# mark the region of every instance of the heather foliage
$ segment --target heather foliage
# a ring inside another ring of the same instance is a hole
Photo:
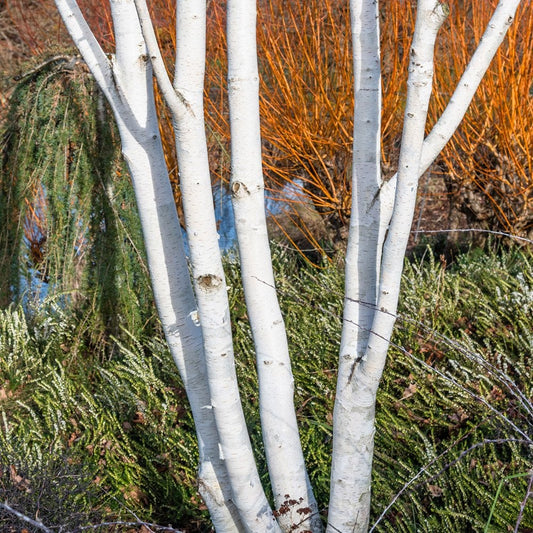
[[[428,252],[407,264],[400,314],[389,364],[378,398],[372,522],[393,502],[376,526],[376,531],[402,531],[482,530],[490,522],[488,531],[500,531],[521,521],[521,530],[533,527],[532,507],[525,503],[531,459],[531,433],[533,422],[531,379],[533,277],[531,253],[513,249],[486,253],[475,250],[455,258],[449,264]],[[0,409],[2,416],[0,498],[30,516],[48,520],[47,525],[83,525],[105,520],[135,521],[134,513],[144,521],[170,524],[188,531],[206,531],[208,521],[195,488],[197,453],[192,422],[178,377],[161,337],[147,337],[140,328],[96,346],[91,345],[85,325],[50,300],[25,312],[19,307],[8,307],[0,315]],[[275,250],[275,262],[294,364],[297,407],[304,452],[323,513],[328,497],[332,410],[335,381],[336,349],[340,333],[342,274],[332,265],[316,270],[279,248]],[[229,277],[238,370],[246,415],[262,476],[267,476],[259,427],[253,351],[235,262],[229,259],[225,266]],[[57,490],[65,491],[65,506],[61,509],[46,495]],[[13,524],[13,516],[0,514],[0,524]],[[76,507],[76,514],[63,513],[70,504]]]

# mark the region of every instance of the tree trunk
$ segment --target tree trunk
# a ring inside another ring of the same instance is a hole
[[[256,352],[260,399],[260,412],[264,445],[279,523],[284,531],[322,531],[322,525],[306,469],[300,441],[293,399],[294,386],[285,327],[277,297],[266,223],[259,115],[259,82],[256,47],[256,0],[228,0],[227,28],[228,46],[228,84],[231,136],[231,190],[245,298]]]
[[[348,353],[341,351],[341,356],[334,416],[334,448],[332,470],[330,512],[328,518],[328,532],[366,532],[369,525],[371,473],[372,467],[376,394],[383,370],[395,320],[403,262],[414,211],[424,131],[432,85],[434,45],[438,31],[448,13],[437,0],[419,0],[415,30],[411,50],[407,98],[394,209],[388,233],[384,243],[376,302],[361,302],[359,308],[375,309],[368,340],[357,347],[361,350],[355,354],[353,343]],[[369,223],[365,230],[369,232],[373,205],[380,193],[379,187],[372,200],[366,197],[370,204],[360,216]],[[376,256],[370,255],[371,250],[360,250],[360,260],[365,266],[365,258],[370,262],[365,272],[376,269]],[[361,326],[365,338],[368,330],[367,312],[357,315],[355,326]],[[380,228],[378,212],[374,217],[375,232],[373,245],[379,244]],[[371,57],[370,63],[363,62],[360,71],[371,73],[375,58]],[[352,320],[348,321],[345,314],[343,328],[343,341],[345,337],[344,328],[353,328]],[[377,278],[362,277],[358,283],[369,280],[375,288]],[[372,160],[379,161],[380,152],[378,143]],[[365,120],[354,123],[354,127],[366,128]],[[373,177],[358,176],[356,167],[353,175],[361,180]],[[354,133],[354,143],[359,133],[357,129]],[[366,294],[369,299],[375,294]],[[354,162],[359,162],[356,154]],[[359,296],[365,294],[361,289]]]
[[[66,26],[114,111],[121,137],[123,154],[130,168],[142,226],[154,296],[167,341],[186,388],[196,425],[200,458],[199,489],[207,505],[217,531],[292,531],[321,530],[317,507],[306,473],[293,404],[294,387],[284,326],[276,294],[265,220],[260,136],[254,0],[228,0],[228,73],[232,142],[232,192],[246,300],[257,356],[263,436],[277,513],[270,508],[258,474],[242,410],[236,378],[227,294],[215,223],[203,114],[206,8],[205,0],[178,0],[176,70],[173,84],[168,79],[144,0],[110,0],[115,33],[116,57],[104,54],[84,20],[75,0],[55,0]],[[420,0],[410,59],[407,98],[398,176],[383,183],[380,170],[380,115],[381,109],[378,4],[376,0],[351,0],[355,79],[355,91],[352,217],[346,263],[346,292],[333,432],[334,436],[328,532],[364,532],[368,529],[376,395],[395,321],[403,262],[415,205],[418,178],[450,138],[514,16],[519,0],[501,0],[478,48],[444,114],[424,142],[424,130],[432,82],[434,42],[447,10],[436,0]],[[185,218],[191,254],[192,283],[162,148],[152,89],[152,67],[174,118]]]

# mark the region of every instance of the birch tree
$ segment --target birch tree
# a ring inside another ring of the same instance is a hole
[[[228,299],[214,213],[204,120],[203,89],[206,60],[206,0],[177,0],[176,51],[173,81],[167,75],[145,0],[109,0],[116,42],[114,54],[105,54],[86,23],[76,0],[54,0],[67,29],[113,110],[136,194],[155,301],[169,348],[182,378],[196,425],[199,450],[198,486],[217,532],[322,531],[323,525],[305,466],[293,400],[294,388],[286,333],[277,298],[266,226],[259,118],[259,77],[255,33],[256,5],[254,0],[227,0],[228,88],[230,109],[232,174],[230,184],[247,309],[256,352],[262,431],[274,501],[272,509],[260,480],[241,405],[235,370]],[[404,126],[398,172],[393,179],[384,182],[380,167],[381,64],[379,41],[379,3],[375,0],[350,0],[355,91],[352,208],[345,264],[346,287],[334,418],[331,487],[327,532],[363,532],[368,530],[376,396],[395,321],[403,262],[414,211],[418,180],[453,134],[516,12],[520,0],[501,0],[444,113],[425,139],[424,134],[432,84],[435,41],[449,11],[439,0],[418,0],[417,17],[410,54]],[[172,113],[190,258],[189,268],[162,148],[153,93],[153,75]]]

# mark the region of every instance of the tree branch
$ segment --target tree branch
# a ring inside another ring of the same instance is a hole
[[[76,1],[77,0],[55,0],[56,6],[71,37],[101,89],[112,106],[119,106],[118,94],[114,88],[111,61],[102,49],[88,25]]]
[[[41,522],[33,519],[14,509],[6,502],[0,502],[0,507],[21,520],[24,521],[46,533],[53,533],[52,530],[47,527]]]
[[[157,40],[147,5],[145,0],[134,0],[146,46],[151,60],[154,75],[161,90],[161,93],[173,116],[178,119],[185,110],[195,116],[192,107],[185,97],[178,91],[173,86],[166,69]]]
[[[426,171],[452,137],[470,105],[480,83],[514,19],[520,0],[500,0],[476,49],[471,59],[459,81],[455,90],[446,108],[425,139],[422,148],[419,172],[420,176]],[[395,189],[398,176],[397,172],[391,179],[384,183],[382,189],[390,194]]]

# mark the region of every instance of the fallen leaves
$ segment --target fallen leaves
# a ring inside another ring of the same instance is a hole
[[[401,399],[402,400],[408,399],[416,393],[418,388],[416,384],[417,383],[410,383],[406,389],[403,392]]]
[[[10,478],[13,482],[16,488],[27,493],[31,493],[31,485],[30,480],[25,478],[18,473],[16,468],[14,465],[10,465],[9,470]]]
[[[428,484],[428,488],[430,493],[432,497],[436,498],[437,497],[441,497],[443,493],[443,489],[440,487],[436,485],[434,485]]]

